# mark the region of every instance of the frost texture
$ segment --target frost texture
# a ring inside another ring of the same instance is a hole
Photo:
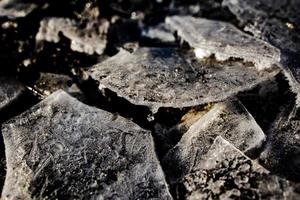
[[[269,172],[245,156],[226,140],[219,136],[218,136],[208,152],[201,161],[199,168],[194,171],[183,178],[179,188],[186,192],[185,198],[190,200],[213,199],[296,199],[300,197],[294,190],[293,183],[275,176],[269,174]]]
[[[89,72],[92,78],[100,82],[99,89],[107,88],[130,101],[133,104],[149,106],[154,112],[160,107],[187,107],[222,100],[237,93],[251,88],[274,75],[274,73],[265,72],[259,72],[252,66],[247,66],[240,62],[230,63],[212,63],[188,62],[186,57],[178,50],[170,48],[140,48],[132,53],[122,50],[116,55],[94,66]]]
[[[17,81],[13,79],[9,78],[0,77],[0,111],[14,101],[17,100],[25,89],[22,84]]]
[[[231,24],[219,21],[209,20],[201,18],[196,18],[189,16],[174,16],[166,18],[166,23],[170,25],[173,30],[194,49],[196,54],[199,58],[208,57],[213,53],[218,60],[226,60],[230,58],[240,58],[245,61],[254,63],[259,70],[273,67],[275,65],[280,61],[280,52],[274,47],[263,41],[244,33]]]
[[[61,32],[64,36],[71,40],[71,49],[75,51],[82,52],[93,55],[92,54],[96,53],[101,55],[106,47],[107,41],[107,35],[109,24],[108,20],[99,20],[89,21],[84,24],[79,23],[73,20],[66,18],[48,18],[41,21],[39,31],[36,37],[36,41],[43,41],[54,42],[56,43],[60,41],[59,33]]]
[[[300,33],[299,29],[300,25],[300,17],[299,12],[300,4],[300,0],[278,0],[270,1],[260,0],[256,1],[248,0],[224,0],[223,4],[228,7],[233,14],[235,14],[240,21],[245,24],[245,30],[249,31],[258,37],[268,42],[279,49],[281,52],[281,64],[290,83],[294,92],[298,93],[297,102],[299,106],[300,98]]]
[[[155,154],[153,141],[149,132],[142,129],[135,124],[123,118],[83,104],[62,91],[57,91],[37,105],[19,116],[7,122],[2,129],[5,144],[7,161],[7,175],[2,195],[3,199],[171,199],[165,182],[163,173]]]
[[[0,1],[0,17],[6,17],[12,19],[14,19],[24,17],[31,13],[32,11],[38,7],[36,4],[18,0],[4,0]]]
[[[217,136],[221,136],[232,143],[237,148],[241,151],[251,155],[252,151],[260,147],[265,139],[265,135],[259,126],[255,121],[251,115],[240,102],[228,100],[228,101],[215,104],[208,113],[207,113],[192,125],[189,129],[183,136],[177,145],[166,154],[162,162],[167,166],[167,171],[174,180],[178,179],[196,169],[200,163],[202,156],[206,154],[212,144],[212,143]]]

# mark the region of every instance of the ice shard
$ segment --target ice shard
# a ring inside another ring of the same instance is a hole
[[[173,107],[177,108],[193,106],[223,100],[237,93],[251,88],[265,80],[275,75],[276,71],[269,72],[265,71],[258,72],[253,65],[247,65],[241,62],[234,62],[222,63],[214,62],[212,63],[193,61],[178,49],[170,48],[140,48],[132,53],[122,50],[116,55],[92,67],[88,72],[93,79],[99,82],[99,89],[109,89],[134,104],[138,105],[149,106],[155,113],[159,107]]]
[[[278,49],[263,41],[241,31],[233,25],[225,22],[218,21],[201,18],[196,18],[189,16],[174,16],[166,18],[166,23],[177,33],[180,38],[188,43],[194,50],[197,57],[201,59],[213,55],[219,60],[227,60],[230,58],[235,58],[242,59],[246,62],[254,63],[258,70],[271,68],[279,63],[280,59],[280,53]]]
[[[251,32],[258,38],[261,38],[272,45],[279,49],[281,53],[280,65],[283,69],[287,78],[288,78],[293,90],[297,95],[297,103],[299,106],[300,98],[300,69],[299,65],[300,61],[300,33],[299,29],[300,25],[300,19],[299,15],[300,1],[296,0],[280,0],[268,1],[260,0],[256,1],[248,0],[224,0],[223,5],[228,7],[231,12],[236,15],[239,21],[244,24],[246,31]]]
[[[191,173],[185,176],[178,187],[184,195],[185,199],[193,200],[206,199],[285,199],[297,199],[300,197],[296,187],[294,187],[294,183],[270,174],[269,172],[259,165],[256,161],[252,161],[222,137],[218,136],[207,153],[199,163],[196,169]]]
[[[150,133],[132,122],[124,118],[93,107],[87,106],[60,90],[54,93],[44,100],[27,111],[4,124],[2,128],[5,146],[7,162],[7,174],[2,195],[3,199],[152,199],[172,199],[168,191],[163,172],[156,157],[153,141]]]
[[[233,144],[238,149],[248,155],[252,155],[257,149],[259,149],[265,140],[265,135],[252,116],[238,100],[229,100],[214,105],[209,112],[195,122],[182,137],[178,144],[165,155],[163,160],[171,181],[175,181],[194,170],[194,169],[202,158],[210,148],[214,140],[217,136],[221,136]]]

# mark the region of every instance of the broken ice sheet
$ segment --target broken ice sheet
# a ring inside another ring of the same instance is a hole
[[[194,48],[195,54],[200,59],[211,56],[213,54],[217,59],[222,61],[227,60],[230,58],[238,58],[242,59],[246,62],[254,63],[256,67],[260,70],[273,67],[275,65],[280,61],[280,52],[276,48],[265,42],[249,35],[244,33],[231,24],[224,22],[200,18],[196,18],[189,16],[174,16],[166,18],[166,23],[185,41],[193,48]]]
[[[57,91],[47,98],[21,115],[7,122],[2,128],[5,144],[7,163],[7,174],[2,195],[3,199],[152,199],[171,199],[164,177],[163,173],[155,154],[153,141],[150,132],[146,131],[128,120],[99,109],[85,105],[62,91]]]
[[[0,3],[0,17],[6,17],[10,19],[14,19],[24,17],[31,13],[34,10],[38,7],[38,5],[34,3],[26,2],[28,1],[12,0],[1,0]]]
[[[178,143],[182,136],[189,128],[209,111],[213,107],[214,103],[206,104],[190,108],[181,109],[177,109],[177,112],[172,112],[172,110],[168,110],[171,108],[163,109],[156,114],[155,118],[156,124],[155,122],[153,133],[156,140],[158,154],[162,156],[164,155],[172,148]],[[165,113],[162,113],[163,110],[165,110]],[[167,123],[170,122],[172,123]]]
[[[198,168],[183,178],[178,186],[180,193],[185,195],[185,199],[247,199],[296,199],[300,197],[296,192],[293,183],[273,175],[259,165],[258,165],[256,161],[252,161],[222,137],[218,136],[214,141],[211,147],[207,153],[199,163]]]
[[[300,1],[296,0],[277,0],[271,1],[259,0],[255,1],[249,0],[224,0],[223,4],[228,7],[231,12],[237,16],[238,20],[244,24],[246,31],[251,32],[257,37],[261,38],[281,50],[281,60],[280,65],[283,69],[287,78],[288,78],[294,92],[298,94],[297,99],[297,104],[300,105],[300,69],[299,65],[300,61],[300,14],[299,16]]]
[[[25,89],[23,85],[19,82],[16,80],[12,78],[0,77],[0,123],[9,117],[5,111],[7,107],[12,107],[14,106],[10,106],[19,99],[24,93]],[[1,130],[0,133],[0,191],[2,190],[5,174],[5,163],[4,148]]]
[[[270,77],[274,76],[278,72],[267,72],[265,71],[259,72],[252,66],[248,66],[242,62],[214,63],[188,62],[183,54],[179,50],[171,48],[140,48],[132,53],[122,50],[116,55],[92,67],[88,72],[93,79],[99,82],[99,90],[105,88],[117,93],[117,95],[126,99],[134,104],[148,106],[155,113],[161,107],[175,107],[179,108],[193,106],[211,102],[223,100],[232,95],[251,88]]]
[[[173,182],[194,170],[198,165],[202,157],[208,151],[214,140],[218,135],[222,136],[233,144],[236,148],[245,153],[252,156],[256,150],[260,148],[265,139],[265,135],[252,116],[238,100],[231,99],[224,102],[217,103],[202,117],[195,122],[182,137],[178,144],[165,155],[163,159],[163,163],[166,168],[171,181]]]
[[[265,151],[261,155],[260,159],[263,166],[264,166],[271,171],[285,176],[293,180],[300,181],[300,133],[299,135],[300,127],[300,123],[299,110],[291,104],[292,105],[287,105],[281,108],[281,112],[277,117],[277,119],[274,123],[269,131],[268,141],[267,142]]]
[[[0,77],[0,111],[4,108],[10,104],[14,101],[17,100],[24,91],[25,89],[23,85],[19,82],[12,78]]]
[[[101,55],[106,48],[107,40],[107,34],[109,26],[109,22],[105,19],[97,20],[91,20],[85,23],[83,22],[77,22],[74,20],[66,18],[58,18],[52,17],[54,18],[47,18],[41,21],[39,31],[36,37],[37,42],[45,41],[58,43],[61,39],[58,33],[62,33],[66,37],[71,40],[71,49],[74,51],[83,52],[91,55],[95,53]]]

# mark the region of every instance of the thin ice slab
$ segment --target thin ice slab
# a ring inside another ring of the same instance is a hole
[[[109,26],[109,22],[106,20],[99,20],[89,21],[84,24],[77,22],[74,20],[66,18],[58,18],[52,17],[54,18],[47,18],[41,21],[39,31],[36,37],[37,42],[45,41],[50,42],[58,43],[61,39],[58,33],[62,33],[66,37],[71,40],[71,48],[73,51],[82,52],[92,55],[97,54],[101,55],[106,48],[107,40],[107,34]]]
[[[0,77],[0,111],[16,100],[21,96],[25,89],[23,85],[19,82],[11,78]]]
[[[242,59],[246,62],[254,63],[258,70],[274,67],[280,60],[280,52],[274,47],[263,41],[244,33],[231,24],[219,21],[210,20],[202,18],[196,18],[189,16],[175,16],[171,17],[167,17],[166,22],[175,32],[195,50],[195,55],[201,59],[208,57],[214,54],[217,59],[222,61],[227,60],[230,58],[237,58]]]
[[[57,91],[47,98],[21,115],[7,122],[2,129],[6,149],[7,167],[7,174],[2,195],[3,199],[152,199],[171,199],[164,177],[163,173],[155,154],[153,141],[150,132],[144,130],[135,124],[123,118],[81,103],[63,91]]]
[[[241,91],[250,89],[265,80],[275,75],[277,72],[268,72],[266,71],[258,72],[253,65],[248,66],[240,62],[217,63],[193,62],[187,60],[192,60],[185,57],[185,54],[174,48],[140,48],[132,53],[122,50],[116,55],[92,67],[88,72],[93,79],[99,82],[99,89],[109,89],[134,104],[138,105],[149,106],[154,113],[161,107],[174,107],[178,108],[192,106],[223,100]]]
[[[206,199],[296,199],[300,197],[295,191],[295,187],[293,187],[293,183],[273,175],[270,175],[270,173],[254,161],[252,161],[222,137],[218,136],[207,153],[199,163],[196,169],[191,173],[185,176],[181,181],[180,186],[182,194],[185,194],[185,199],[195,200]]]
[[[235,100],[228,100],[228,101],[215,104],[206,114],[193,124],[183,136],[177,145],[166,154],[162,162],[165,164],[172,181],[176,181],[176,179],[180,178],[194,170],[197,166],[203,155],[205,155],[211,146],[214,140],[217,136],[221,136],[232,143],[237,148],[241,151],[249,155],[253,154],[254,151],[261,147],[262,144],[265,140],[265,136],[263,132],[251,115],[239,101]]]
[[[300,1],[296,0],[278,0],[270,1],[260,0],[256,1],[248,0],[224,0],[223,5],[228,7],[229,9],[245,27],[244,29],[259,38],[261,38],[280,50],[281,54],[280,65],[283,69],[293,90],[297,95],[297,104],[300,105],[300,64],[300,33],[299,29],[300,25],[300,14],[299,16]]]

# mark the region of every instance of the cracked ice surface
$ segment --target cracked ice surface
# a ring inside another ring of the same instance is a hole
[[[242,32],[233,25],[225,22],[218,21],[201,18],[196,18],[189,16],[175,16],[171,17],[167,17],[166,22],[173,30],[177,32],[178,36],[185,40],[189,45],[195,49],[195,55],[201,59],[214,54],[217,59],[222,61],[227,60],[230,58],[240,58],[247,62],[251,62],[254,63],[258,70],[269,68],[271,68],[280,61],[280,52],[276,48],[265,42]]]
[[[155,154],[153,141],[150,133],[124,118],[114,115],[102,110],[85,105],[62,91],[57,91],[43,101],[19,116],[7,122],[2,129],[6,149],[7,167],[7,175],[2,195],[6,199],[82,199],[147,199],[151,198],[164,199],[171,199],[164,177],[163,173]]]
[[[186,56],[177,49],[169,48],[140,48],[132,53],[122,50],[116,55],[92,67],[88,72],[93,79],[99,82],[99,89],[107,88],[134,104],[148,106],[155,112],[161,107],[185,107],[198,105],[210,102],[223,100],[237,93],[251,88],[274,75],[278,72],[257,71],[254,66],[247,66],[241,62],[227,63],[220,63],[216,62],[211,64],[203,62],[190,62]]]
[[[256,1],[248,0],[224,0],[223,4],[228,7],[231,12],[237,16],[238,20],[244,24],[246,30],[253,33],[256,37],[261,38],[281,50],[281,65],[290,83],[294,92],[297,93],[297,103],[299,106],[300,98],[300,46],[300,34],[299,30],[300,22],[299,11],[300,5],[300,1],[296,0],[278,0],[270,1],[260,0]]]
[[[174,179],[175,180],[194,170],[202,156],[206,154],[215,138],[220,135],[230,142],[241,151],[247,154],[252,154],[251,152],[261,146],[265,139],[264,133],[251,115],[239,101],[235,100],[229,100],[227,101],[215,104],[208,113],[207,113],[191,126],[187,132],[183,136],[177,145],[167,153],[163,161],[166,165]]]
[[[207,153],[199,163],[198,168],[191,173],[185,176],[181,181],[180,186],[181,192],[186,192],[185,198],[190,200],[194,199],[194,200],[215,198],[220,199],[274,199],[298,199],[299,195],[295,192],[297,189],[292,182],[281,178],[277,176],[272,175],[255,161],[252,161],[230,143],[220,136],[218,136],[214,141],[211,147]]]

